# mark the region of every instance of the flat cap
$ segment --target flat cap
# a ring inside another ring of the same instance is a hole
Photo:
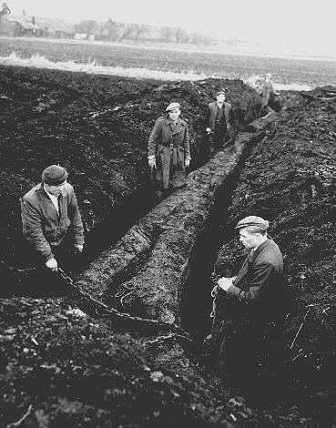
[[[227,91],[227,88],[222,88],[217,91],[216,92],[216,96],[223,94],[226,95]]]
[[[180,104],[176,102],[173,102],[171,103],[167,106],[166,111],[167,112],[177,109],[180,109]]]
[[[235,229],[241,229],[247,227],[255,227],[261,230],[265,231],[268,229],[269,225],[269,221],[263,219],[263,218],[256,216],[248,216],[239,221],[235,227]]]
[[[68,177],[68,173],[65,168],[59,165],[51,165],[49,166],[43,170],[42,175],[42,182],[47,184],[50,185],[59,185],[63,183],[67,178]]]

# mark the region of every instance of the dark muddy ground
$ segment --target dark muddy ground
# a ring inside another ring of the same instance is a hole
[[[241,257],[238,247],[231,242],[230,227],[243,215],[252,213],[261,215],[272,221],[272,234],[284,251],[289,278],[297,303],[287,334],[289,339],[294,336],[306,311],[306,305],[315,304],[312,316],[295,345],[288,386],[277,402],[259,407],[236,397],[245,393],[225,386],[201,358],[201,348],[162,332],[128,328],[113,321],[82,313],[78,308],[76,296],[58,282],[46,284],[38,280],[25,284],[23,271],[30,261],[23,247],[19,225],[18,198],[36,182],[44,165],[57,161],[69,168],[72,182],[76,188],[88,235],[87,260],[91,259],[103,248],[121,236],[130,225],[154,204],[145,162],[147,136],[154,121],[170,99],[181,101],[186,118],[192,123],[193,145],[193,169],[202,164],[206,157],[202,132],[202,115],[212,89],[224,85],[229,86],[238,128],[242,130],[256,116],[257,102],[254,93],[239,81],[208,81],[193,83],[167,83],[144,81],[12,68],[1,68],[1,171],[0,188],[3,201],[1,212],[1,235],[2,298],[0,304],[0,343],[1,427],[17,422],[23,427],[118,427],[225,426],[332,426],[336,424],[332,378],[335,356],[334,230],[335,122],[336,104],[329,92],[317,91],[306,95],[288,94],[286,108],[276,126],[270,127],[264,140],[259,143],[227,190],[233,194],[225,200],[225,225],[218,214],[214,214],[214,226],[209,235],[217,247],[222,239],[224,243],[216,269],[226,273],[235,268]],[[204,291],[195,293],[195,309],[187,308],[189,321],[195,319],[198,331],[205,330],[203,320],[207,317],[198,301],[209,301],[207,284],[197,283]],[[205,239],[201,242],[206,246],[215,258],[213,243]],[[207,270],[211,272],[211,258],[206,258]]]
[[[160,115],[169,101],[174,100],[181,102],[185,118],[192,123],[192,141],[193,169],[205,160],[203,136],[204,123],[202,118],[206,104],[211,101],[211,95],[217,86],[226,85],[230,88],[230,97],[236,112],[236,120],[241,127],[255,116],[253,109],[246,115],[248,104],[255,99],[254,93],[240,81],[215,81],[176,83],[161,85],[157,82],[92,76],[84,74],[2,67],[0,80],[1,104],[1,194],[4,199],[0,215],[1,225],[0,236],[5,242],[1,249],[0,259],[13,265],[21,264],[23,256],[17,245],[20,235],[17,202],[20,196],[39,180],[42,169],[50,163],[61,163],[71,171],[71,181],[76,188],[87,231],[94,229],[99,236],[99,251],[104,245],[103,240],[110,241],[121,235],[134,218],[153,204],[146,161],[146,148],[148,136],[155,119]],[[92,238],[91,253],[95,246]],[[120,218],[124,218],[124,224],[120,224]],[[113,226],[118,219],[118,228]]]

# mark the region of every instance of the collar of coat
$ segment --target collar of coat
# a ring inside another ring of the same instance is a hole
[[[166,125],[170,126],[174,126],[174,121],[173,121],[168,117],[166,117],[164,121]],[[176,125],[179,126],[179,125],[184,127],[186,124],[186,123],[183,119],[179,118],[176,121]]]
[[[39,183],[36,187],[36,189],[35,191],[41,194],[41,195],[49,200],[50,200],[48,193],[45,189],[43,183]],[[62,190],[59,196],[57,196],[62,198],[64,197],[66,193],[65,190]]]
[[[210,103],[209,104],[210,109],[211,107],[216,108],[220,108],[217,102],[218,101],[214,101]],[[227,107],[227,109],[230,105],[230,103],[229,103],[225,101],[224,101],[221,107],[223,108]]]
[[[268,237],[263,243],[258,246],[255,250],[250,252],[248,256],[248,260],[251,262],[253,262],[256,258],[264,249],[266,247],[272,242]]]

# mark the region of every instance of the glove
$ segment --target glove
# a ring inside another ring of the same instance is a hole
[[[206,130],[207,134],[213,133],[212,132],[211,128],[207,127]]]
[[[45,264],[48,269],[49,269],[53,272],[57,272],[58,270],[58,265],[57,260],[53,257],[48,260],[47,260]]]
[[[223,290],[227,292],[232,285],[232,278],[228,278],[222,277],[217,282],[218,286]]]
[[[74,246],[75,250],[79,252],[80,253],[84,252],[83,251],[83,245],[81,244],[75,244]]]
[[[150,168],[156,168],[156,162],[155,155],[151,155],[149,156],[148,157],[148,164]]]
[[[185,160],[185,167],[189,167],[190,165],[191,158],[189,157],[188,156]]]

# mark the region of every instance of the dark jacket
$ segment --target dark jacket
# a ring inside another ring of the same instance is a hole
[[[23,228],[23,234],[28,241],[42,258],[46,261],[53,257],[52,248],[53,246],[57,247],[62,242],[69,231],[73,231],[73,239],[75,244],[82,245],[84,242],[84,231],[80,213],[73,187],[68,183],[62,188],[62,194],[59,198],[59,212],[58,214],[51,200],[45,191],[42,184],[35,186],[21,198],[21,213]]]
[[[185,159],[190,157],[190,140],[188,126],[186,122],[180,118],[177,121],[176,126],[168,117],[159,117],[156,121],[148,141],[148,156],[155,155],[157,162],[157,180],[161,182],[164,189],[170,184],[174,187],[178,187],[183,184],[185,176]]]
[[[234,281],[232,286],[228,289],[228,295],[236,299],[240,302],[248,303],[255,316],[264,319],[279,319],[288,310],[289,300],[289,293],[287,283],[283,270],[283,258],[280,250],[277,244],[271,239],[268,239],[255,250],[251,252],[245,260]]]
[[[275,292],[283,287],[284,287],[283,258],[280,250],[278,246],[273,240],[267,239],[255,251],[251,252],[245,260],[236,278],[233,283],[235,290],[231,290],[230,294],[234,294],[238,295],[240,300],[250,301],[262,299],[269,294]]]
[[[217,113],[219,108],[217,102],[215,101],[208,105],[208,114],[207,121],[208,125],[207,126],[213,131],[215,130],[216,124]],[[223,106],[224,108],[224,113],[221,125],[224,125],[231,126],[231,113],[232,107],[230,103],[224,102]],[[224,121],[225,118],[225,123]]]

